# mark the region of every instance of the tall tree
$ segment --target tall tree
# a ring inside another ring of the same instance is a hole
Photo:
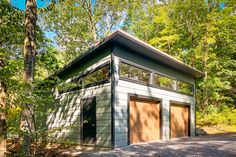
[[[133,33],[140,38],[154,46],[192,66],[205,72],[206,78],[198,80],[197,89],[197,97],[198,107],[202,109],[209,105],[218,106],[224,104],[231,106],[235,103],[235,79],[232,78],[235,77],[235,52],[236,52],[234,44],[235,38],[235,31],[234,27],[236,27],[235,13],[235,9],[231,2],[224,3],[224,8],[219,7],[222,2],[214,1],[204,1],[204,0],[193,2],[188,0],[184,3],[180,0],[174,1],[167,1],[164,3],[148,4],[150,3],[142,3],[137,7],[130,10],[131,12],[128,17],[124,26],[124,28]]]
[[[6,87],[4,83],[0,79],[0,156],[6,156],[4,155],[6,151]],[[5,67],[4,66],[5,64],[3,59],[1,57],[0,59],[0,70]]]
[[[35,33],[36,27],[37,13],[37,9],[36,0],[26,0],[26,4],[25,23],[25,30],[24,49],[24,81],[27,83],[32,83],[34,79],[34,70],[36,51],[36,40]]]
[[[5,102],[7,103],[6,108],[7,110],[7,126],[1,126],[0,124],[1,129],[0,130],[5,132],[0,133],[6,134],[5,128],[7,128],[7,133],[12,134],[17,134],[21,135],[19,127],[20,120],[22,115],[22,122],[28,118],[31,120],[32,115],[27,115],[28,117],[23,116],[21,112],[23,108],[29,108],[24,104],[37,104],[40,98],[38,98],[34,95],[30,96],[32,88],[32,82],[26,83],[25,79],[23,79],[26,73],[24,73],[24,60],[23,49],[32,49],[32,39],[25,39],[30,43],[28,47],[23,45],[24,36],[31,33],[24,31],[26,24],[26,20],[24,26],[24,16],[26,12],[18,10],[17,8],[13,7],[11,3],[7,0],[2,0],[4,1],[0,1],[0,36],[1,36],[0,43],[0,79],[1,85],[0,96],[6,96],[5,99],[0,99],[1,100],[8,100],[6,101],[0,101],[0,103],[4,103],[3,107],[5,107]],[[45,38],[43,33],[39,27],[35,25],[34,35],[38,38],[37,39],[34,44],[37,44],[41,51],[44,50],[42,55],[46,55],[52,51],[46,49],[48,44],[44,44],[48,41]],[[41,67],[44,65],[45,59],[40,61],[40,64],[36,65],[38,70],[48,71]],[[41,79],[46,77],[45,73],[41,73],[39,78],[39,71],[36,77],[37,81]],[[47,68],[51,70],[50,65],[51,64],[47,64]],[[26,127],[22,128],[27,134],[27,129]],[[46,58],[47,62],[51,60],[51,58]],[[1,113],[5,110],[1,108]],[[29,23],[28,28],[31,27]],[[26,114],[28,112],[22,112]],[[6,123],[0,123],[5,125]],[[25,143],[24,141],[24,146],[26,146]]]
[[[51,10],[45,14],[42,14],[45,20],[44,27],[45,25],[45,30],[55,32],[55,38],[58,44],[63,51],[65,56],[67,56],[66,62],[72,59],[92,46],[102,38],[109,34],[113,30],[117,29],[122,23],[125,15],[125,10],[127,7],[128,2],[124,1],[114,0],[78,0],[65,0],[55,5],[53,10]]]
[[[31,96],[33,88],[32,85],[34,78],[35,59],[36,53],[36,40],[35,33],[36,27],[37,13],[37,9],[36,0],[26,0],[26,4],[25,23],[25,29],[24,50],[24,72],[23,77],[24,81],[28,87],[28,96]],[[21,129],[24,133],[23,142],[23,150],[26,155],[30,154],[31,134],[33,126],[32,118],[32,114],[33,110],[32,104],[26,104],[22,114]]]
[[[17,62],[17,58],[16,56],[21,53],[20,52],[22,49],[21,44],[22,46],[23,33],[22,29],[23,27],[22,23],[23,17],[21,12],[17,10],[16,10],[11,6],[7,0],[4,0],[0,1],[0,35],[1,36],[0,43],[0,156],[4,156],[4,154],[6,150],[6,132],[7,128],[6,123],[6,115],[7,103],[7,99],[9,99],[8,95],[12,95],[6,90],[10,91],[12,90],[12,86],[13,82],[11,77],[13,73],[14,70],[15,72],[15,66],[14,64],[13,66],[11,61],[15,60],[15,62]]]

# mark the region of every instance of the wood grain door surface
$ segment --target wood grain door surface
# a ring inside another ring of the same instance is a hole
[[[144,99],[130,98],[130,104],[129,102],[130,108],[130,123],[129,121],[130,127],[130,142],[131,144],[135,143],[151,141],[158,140],[160,139],[160,121],[160,102],[146,99]]]
[[[171,104],[171,122],[171,138],[173,138],[189,136],[189,106],[183,106],[176,104]]]

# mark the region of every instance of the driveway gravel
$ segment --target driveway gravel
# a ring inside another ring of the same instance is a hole
[[[104,157],[102,156],[109,157],[122,157],[135,156],[143,157],[147,156],[147,157],[151,156],[164,157],[184,157],[182,156],[191,157],[229,157],[236,156],[236,133],[231,133],[233,134],[212,135],[196,137],[188,138],[184,138],[165,141],[160,141],[145,143],[136,144],[124,147],[117,148],[112,150],[85,150],[83,151],[75,149],[61,152],[64,156],[82,156],[86,157],[97,156]]]

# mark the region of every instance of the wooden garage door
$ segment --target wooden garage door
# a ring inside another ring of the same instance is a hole
[[[130,142],[131,144],[136,143],[150,141],[156,140],[160,139],[160,102],[156,101],[152,101],[144,99],[131,98],[130,101]]]
[[[171,138],[175,138],[180,137],[189,136],[189,106],[185,106],[176,104],[171,104],[171,134]]]

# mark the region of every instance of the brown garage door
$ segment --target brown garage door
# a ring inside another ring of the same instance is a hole
[[[160,139],[160,102],[156,101],[146,100],[148,99],[143,99],[131,98],[130,101],[130,144],[134,143],[150,141],[156,140]]]
[[[189,136],[189,106],[185,106],[176,104],[171,104],[171,134],[171,138],[175,138],[180,137]]]

